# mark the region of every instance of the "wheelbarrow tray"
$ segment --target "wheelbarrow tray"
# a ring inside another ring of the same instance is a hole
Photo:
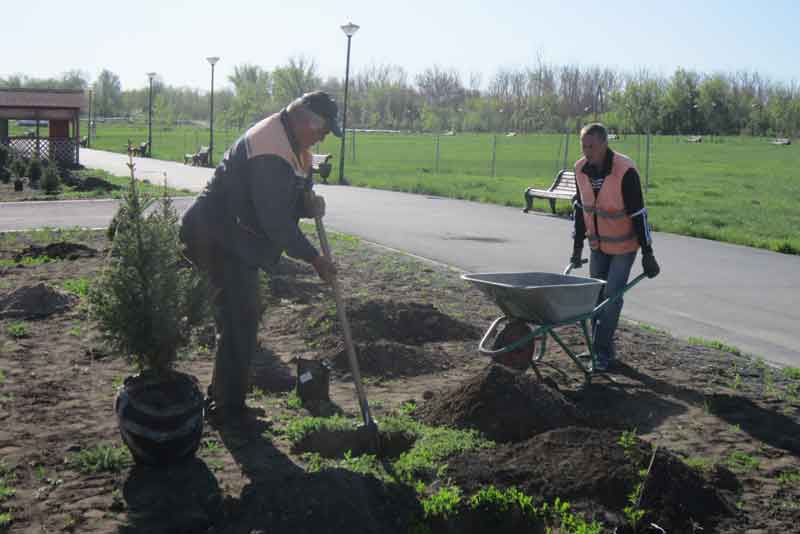
[[[468,273],[460,277],[472,283],[496,303],[507,316],[516,318],[539,324],[553,324],[590,314],[598,304],[598,297],[606,281],[591,278],[540,272],[511,272],[509,273]]]

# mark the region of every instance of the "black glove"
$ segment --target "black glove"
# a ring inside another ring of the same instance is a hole
[[[581,268],[583,263],[582,256],[582,248],[576,247],[573,251],[572,257],[570,259],[570,263],[573,268]]]
[[[652,252],[643,254],[642,259],[642,267],[645,274],[649,278],[653,278],[657,276],[660,272],[660,268]]]

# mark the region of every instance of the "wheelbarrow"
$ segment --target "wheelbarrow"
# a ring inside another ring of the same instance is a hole
[[[562,274],[535,272],[487,273],[463,274],[461,278],[473,284],[496,303],[505,314],[492,323],[480,341],[479,351],[497,361],[520,371],[532,367],[541,380],[541,375],[537,367],[546,353],[548,336],[552,338],[566,353],[584,375],[586,383],[590,383],[597,359],[591,338],[589,323],[607,306],[618,299],[644,278],[646,274],[640,274],[614,295],[609,296],[598,304],[599,296],[606,282],[599,279],[569,275],[573,265],[569,263]],[[570,348],[556,331],[560,327],[575,324],[579,326],[584,335],[587,351],[577,353]]]

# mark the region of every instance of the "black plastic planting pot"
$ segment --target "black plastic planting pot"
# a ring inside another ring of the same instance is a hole
[[[153,465],[163,465],[177,462],[193,457],[199,446],[203,429],[204,398],[195,377],[187,374],[171,371],[164,377],[148,372],[128,377],[120,389],[115,402],[115,409],[122,438],[136,462]]]

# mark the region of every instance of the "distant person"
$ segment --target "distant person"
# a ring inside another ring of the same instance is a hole
[[[212,380],[208,390],[209,410],[223,419],[243,413],[248,386],[249,366],[256,347],[260,311],[258,270],[275,266],[283,252],[311,264],[322,280],[331,283],[336,272],[335,266],[315,249],[297,225],[300,217],[324,216],[325,206],[323,199],[312,192],[310,147],[323,140],[328,132],[341,136],[336,103],[328,94],[319,91],[306,94],[290,103],[285,109],[262,120],[251,127],[227,150],[213,177],[182,217],[181,236],[187,258],[208,274],[214,291],[213,304],[219,338]]]
[[[607,129],[601,123],[592,123],[581,129],[582,158],[575,163],[577,191],[573,201],[574,211],[573,253],[570,261],[573,267],[580,268],[582,260],[583,241],[587,237],[591,249],[590,262],[590,276],[607,281],[600,299],[619,293],[627,283],[638,248],[642,249],[642,267],[647,277],[652,278],[659,274],[660,268],[654,256],[639,175],[634,163],[629,157],[613,151],[608,147]],[[606,371],[614,366],[616,355],[613,338],[624,301],[620,298],[602,310],[593,321],[592,343],[596,353],[595,370]]]

